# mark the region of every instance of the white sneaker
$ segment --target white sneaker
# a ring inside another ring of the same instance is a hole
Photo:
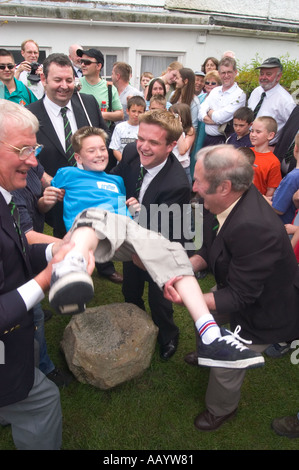
[[[58,263],[54,264],[52,268],[51,285],[49,293],[49,301],[52,307],[60,314],[73,314],[82,313],[86,307],[86,303],[92,299],[94,292],[93,282],[90,275],[86,271],[87,265],[83,256],[75,256],[65,259]]]

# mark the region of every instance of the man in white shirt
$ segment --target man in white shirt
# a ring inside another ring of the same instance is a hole
[[[15,78],[21,81],[25,85],[33,92],[37,99],[41,99],[44,94],[44,88],[40,79],[40,73],[42,73],[42,66],[38,64],[39,54],[39,45],[33,40],[29,39],[24,41],[21,45],[21,54],[25,60],[16,67],[15,73]],[[32,67],[34,63],[34,73],[31,73]]]
[[[113,84],[117,89],[121,103],[123,108],[124,116],[124,120],[126,121],[128,120],[127,107],[127,103],[129,98],[133,96],[143,96],[143,93],[136,88],[130,84],[131,72],[131,66],[123,62],[116,62],[113,66],[111,77]]]
[[[251,94],[248,101],[248,106],[256,113],[255,117],[264,116],[271,116],[277,121],[278,131],[273,140],[269,143],[272,145],[276,144],[279,140],[284,126],[289,117],[296,105],[291,95],[281,86],[279,82],[282,76],[283,67],[279,59],[274,57],[270,57],[263,62],[257,69],[260,69],[259,82],[260,86],[254,89]]]
[[[223,85],[213,89],[201,105],[199,113],[199,120],[204,122],[205,124],[206,137],[203,146],[213,145],[217,145],[225,142],[228,136],[219,127],[227,124],[231,121],[236,110],[246,104],[246,96],[245,94],[235,81],[238,71],[237,73],[236,60],[230,57],[225,57],[220,60],[218,71]]]

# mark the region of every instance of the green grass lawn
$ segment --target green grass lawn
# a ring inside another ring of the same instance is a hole
[[[242,396],[237,417],[213,433],[206,433],[197,431],[193,424],[194,417],[205,408],[205,393],[209,372],[208,368],[199,368],[188,366],[183,359],[185,354],[194,349],[195,342],[193,324],[185,307],[175,306],[175,320],[180,329],[180,341],[177,353],[167,362],[161,361],[157,346],[149,369],[140,377],[108,391],[102,391],[91,386],[74,381],[69,387],[61,390],[61,400],[63,412],[63,449],[68,450],[168,450],[188,451],[211,450],[294,450],[299,448],[299,440],[279,437],[270,429],[271,419],[282,415],[296,413],[299,406],[298,392],[299,388],[299,366],[291,364],[289,354],[283,358],[274,360],[266,358],[266,367],[247,371],[242,391]],[[58,367],[65,368],[66,364],[60,349],[60,343],[64,329],[71,318],[54,315],[46,324],[46,337],[50,356]],[[123,301],[121,287],[94,274],[95,296],[89,307]],[[14,450],[10,427],[0,428],[0,450]],[[200,284],[205,293],[215,284],[212,276],[207,276]],[[48,303],[46,298],[42,304],[48,309]],[[116,264],[117,268],[121,271],[121,264]]]

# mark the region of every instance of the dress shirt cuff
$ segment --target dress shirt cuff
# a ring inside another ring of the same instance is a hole
[[[16,289],[22,298],[26,306],[28,312],[35,305],[40,302],[44,297],[44,293],[43,291],[37,282],[33,279]]]
[[[52,246],[53,248],[54,243],[51,243],[47,246],[45,254],[47,262],[51,261],[53,257],[52,250]]]

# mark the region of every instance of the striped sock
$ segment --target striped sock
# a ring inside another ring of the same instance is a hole
[[[217,338],[221,336],[221,333],[219,328],[212,315],[208,314],[201,316],[198,320],[197,320],[195,324],[201,338],[204,344],[209,344],[215,340]]]

